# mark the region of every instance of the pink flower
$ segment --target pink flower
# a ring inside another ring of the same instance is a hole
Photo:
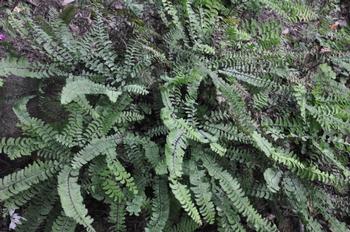
[[[0,33],[0,41],[5,40],[6,39],[6,35],[2,33]]]

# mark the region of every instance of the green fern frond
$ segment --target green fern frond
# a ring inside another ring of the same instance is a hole
[[[216,137],[228,140],[229,141],[236,141],[244,143],[250,143],[250,139],[243,133],[239,132],[238,128],[234,125],[230,124],[221,124],[207,123],[204,127],[204,129],[211,133]]]
[[[50,190],[52,189],[45,188],[47,189],[42,189],[41,193],[36,196],[27,208],[24,214],[24,218],[27,219],[20,222],[22,223],[16,228],[16,231],[22,231],[20,232],[30,231],[34,232],[39,230],[42,224],[50,213],[54,206],[54,204],[58,198],[57,196],[57,192],[53,191]]]
[[[41,182],[37,184],[32,185],[29,189],[22,191],[19,193],[9,198],[4,201],[4,206],[9,209],[16,209],[22,207],[27,204],[29,203],[27,202],[33,201],[33,197],[34,198],[41,194],[45,189],[49,189],[54,187],[55,183],[52,182],[54,181],[48,180],[50,181]]]
[[[264,4],[268,7],[277,12],[277,13],[293,22],[304,21],[309,21],[316,18],[317,17],[316,13],[311,10],[311,8],[304,4],[303,1],[295,1],[285,0],[281,1],[275,0],[270,1],[266,0],[259,0],[260,2]]]
[[[133,122],[140,121],[144,119],[144,115],[140,114],[139,112],[125,111],[120,114],[120,115],[116,120],[116,121],[114,122],[122,124],[120,123]]]
[[[178,28],[182,28],[179,17],[178,18],[178,13],[175,7],[171,2],[172,1],[166,0],[161,0],[162,5],[164,12],[166,12],[172,19],[172,23]]]
[[[61,144],[67,147],[73,147],[79,145],[81,145],[83,138],[83,125],[84,115],[81,110],[82,109],[76,109],[74,106],[74,110],[73,112],[71,111],[69,116],[68,121],[64,128],[60,134],[56,136],[56,140]]]
[[[171,175],[177,177],[181,177],[183,174],[182,166],[183,164],[183,158],[185,154],[185,150],[187,147],[187,141],[185,137],[184,136],[184,132],[180,130],[175,130],[171,132],[170,132],[167,137],[167,142],[165,148],[165,155],[167,166]]]
[[[302,217],[306,224],[308,230],[311,231],[323,231],[323,227],[322,226],[317,220],[312,217],[308,209],[307,208],[308,201],[307,196],[307,194],[304,188],[301,184],[297,179],[287,178],[285,178],[283,183],[284,189],[285,194],[289,195],[289,199],[291,204],[297,211]]]
[[[57,162],[47,162],[37,161],[25,167],[25,168],[4,177],[0,179],[0,199],[3,201],[9,199],[17,194],[30,188],[34,185],[46,180],[50,178],[59,171],[61,165]]]
[[[61,212],[61,214],[57,217],[52,226],[52,232],[74,232],[76,227],[76,222],[71,218],[67,217],[64,213],[65,212]]]
[[[45,66],[39,63],[31,63],[24,59],[5,58],[0,61],[0,76],[2,77],[6,77],[12,75],[37,79],[42,79],[50,77],[51,75],[58,74],[62,74],[64,73],[57,68],[58,67],[52,66]]]
[[[143,86],[139,85],[127,85],[123,87],[123,91],[127,91],[125,92],[141,95],[146,95],[150,92]]]
[[[235,92],[231,90],[232,88],[214,73],[210,73],[211,77],[214,83],[217,88],[224,96],[228,100],[231,105],[232,109],[230,110],[232,115],[242,129],[247,130],[252,130],[254,127],[249,116],[249,114],[246,109],[245,105],[241,97]]]
[[[212,194],[210,190],[210,185],[205,179],[205,172],[203,171],[198,170],[195,163],[191,162],[190,165],[190,172],[192,173],[190,176],[190,182],[192,186],[190,189],[191,189],[194,194],[196,202],[199,207],[199,210],[204,219],[210,224],[214,224],[216,214],[215,207],[212,201]]]
[[[274,198],[274,196],[270,189],[266,186],[268,185],[255,185],[257,186],[253,186],[247,191],[247,195],[258,198],[269,200],[273,200]],[[276,191],[275,189],[274,191]]]
[[[102,173],[101,175],[104,180],[102,183],[102,189],[103,189],[105,194],[112,200],[115,202],[120,203],[125,199],[125,197],[124,193],[117,183],[117,182],[112,179],[108,179],[110,178],[114,178],[110,175],[106,175],[105,173]]]
[[[103,94],[107,95],[112,102],[116,102],[116,101],[121,93],[121,92],[116,90],[116,89],[107,87],[104,85],[98,84],[91,81],[87,79],[79,78],[73,78],[71,79],[67,79],[67,83],[63,89],[62,91],[61,98],[61,103],[63,104],[67,104],[71,102],[80,96],[90,94]]]
[[[95,139],[91,141],[88,145],[75,156],[72,162],[72,166],[74,169],[78,169],[89,162],[93,159],[100,155],[107,154],[111,149],[115,149],[117,144],[121,142],[121,140],[120,135],[116,135],[110,136],[106,138]]]
[[[129,190],[129,191],[135,195],[137,195],[139,191],[135,183],[133,178],[130,173],[128,173],[121,163],[116,159],[116,156],[115,151],[109,151],[106,156],[107,166],[110,171],[113,175],[116,181],[120,182],[121,184],[125,184],[125,185]]]
[[[241,220],[237,212],[235,212],[230,205],[231,205],[229,201],[225,199],[226,200],[222,200],[222,204],[221,204],[219,209],[218,210],[218,214],[219,218],[218,223],[219,228],[218,229],[219,232],[244,232],[246,231],[242,224],[241,225]]]
[[[78,223],[84,226],[88,232],[95,232],[95,230],[92,226],[93,220],[89,215],[88,217],[88,212],[83,202],[83,198],[81,194],[81,188],[79,184],[78,185],[78,181],[79,171],[75,170],[68,166],[65,166],[63,170],[60,173],[58,177],[58,193],[60,197],[61,204],[65,214],[66,215],[71,218]]]
[[[304,120],[306,120],[306,107],[307,101],[306,96],[307,92],[306,87],[301,84],[297,84],[299,85],[294,86],[294,95],[299,106],[301,115]]]
[[[318,180],[330,184],[337,185],[345,180],[340,179],[333,175],[326,172],[320,171],[317,167],[313,166],[308,167],[297,159],[294,155],[287,154],[281,150],[277,150],[264,138],[259,134],[257,132],[253,132],[252,137],[256,143],[257,147],[263,151],[267,157],[272,159],[277,162],[285,165],[292,170],[302,177],[311,179],[312,180]]]
[[[180,203],[181,205],[187,213],[194,221],[200,225],[202,224],[201,218],[198,210],[192,200],[190,192],[186,185],[180,184],[177,180],[173,180],[171,179],[170,187],[175,197]]]
[[[170,206],[169,201],[167,184],[165,179],[159,179],[155,184],[154,192],[155,194],[155,198],[153,199],[152,208],[152,213],[149,221],[145,230],[146,232],[150,232],[155,231],[153,232],[163,231],[168,219],[170,211]]]
[[[13,110],[20,122],[20,126],[23,131],[28,134],[34,137],[38,137],[42,140],[45,145],[54,143],[54,139],[57,135],[58,133],[54,128],[47,124],[42,120],[36,118],[32,118],[28,112],[26,106],[29,101],[34,96],[28,96],[30,97],[25,97],[16,102],[15,106],[14,104]]]
[[[244,215],[247,219],[249,223],[253,225],[258,231],[278,231],[275,225],[271,225],[268,221],[261,216],[251,204],[248,198],[244,194],[237,180],[232,177],[228,172],[223,170],[216,164],[214,160],[207,155],[202,155],[200,159],[203,161],[203,164],[206,168],[210,176],[211,176],[219,181],[221,187],[228,197],[237,211]]]
[[[334,164],[339,170],[342,170],[344,176],[348,179],[350,178],[350,170],[346,167],[338,160],[336,158],[335,154],[333,154],[331,148],[327,145],[325,144],[322,146],[316,142],[314,141],[313,140],[313,145],[319,150],[321,154],[325,156],[327,159],[328,160]]]
[[[34,151],[42,149],[44,147],[43,142],[39,140],[34,138],[2,138],[0,141],[0,152],[6,153],[8,157],[13,160],[24,156],[30,156]]]
[[[200,226],[189,217],[187,216],[185,216],[181,218],[179,222],[170,229],[169,232],[192,232],[196,231],[199,227]]]
[[[117,204],[113,203],[114,204],[110,204],[109,221],[109,222],[113,223],[112,230],[112,231],[117,232],[125,232],[126,230],[125,219],[126,221],[126,214],[125,205],[121,204]]]

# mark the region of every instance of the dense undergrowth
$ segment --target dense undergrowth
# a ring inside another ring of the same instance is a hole
[[[349,87],[350,55],[346,52],[350,47],[350,31],[347,25],[334,20],[340,10],[338,1],[252,0],[254,1],[152,0],[143,3],[129,0],[124,2],[78,1],[84,5],[68,6],[63,10],[51,9],[46,17],[37,17],[23,4],[20,11],[6,12],[7,18],[1,24],[6,34],[26,40],[34,51],[45,57],[39,61],[30,61],[13,53],[0,61],[0,80],[6,84],[6,77],[12,75],[40,80],[40,88],[36,96],[23,96],[13,109],[18,118],[23,135],[15,138],[1,138],[0,151],[11,160],[25,160],[26,165],[17,170],[7,170],[8,174],[0,179],[0,198],[4,219],[13,209],[24,218],[16,227],[16,231],[197,231],[349,231],[349,216],[350,91]],[[76,35],[70,26],[74,12],[82,8],[90,12],[91,27],[82,35]],[[31,115],[26,108],[29,102],[62,112],[53,122],[45,120],[45,112],[38,118]],[[127,42],[118,40],[116,26],[120,17],[127,21],[130,29]]]

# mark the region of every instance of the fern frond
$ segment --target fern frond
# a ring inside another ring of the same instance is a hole
[[[74,232],[76,227],[76,223],[73,219],[66,216],[63,211],[62,211],[60,215],[57,217],[52,226],[52,232]]]
[[[177,10],[176,9],[172,3],[168,0],[161,0],[162,4],[162,8],[163,7],[165,12],[172,18],[172,23],[178,28],[182,28],[182,26],[179,19]]]
[[[34,151],[42,149],[45,145],[40,140],[33,138],[1,138],[0,143],[0,152],[6,153],[8,157],[13,160],[24,156],[30,156]]]
[[[139,191],[135,183],[133,178],[130,173],[128,173],[121,163],[116,159],[116,155],[115,151],[109,151],[106,157],[107,165],[108,168],[113,175],[116,181],[120,182],[121,184],[125,184],[125,185],[129,190],[129,191],[135,195],[137,195]]]
[[[106,138],[95,139],[93,140],[78,153],[74,158],[72,162],[72,166],[74,169],[78,169],[89,162],[93,159],[100,155],[105,154],[107,154],[111,149],[115,149],[117,144],[121,142],[121,140],[120,135],[116,135],[110,136]]]
[[[199,227],[200,226],[189,217],[187,216],[183,216],[180,221],[169,230],[169,232],[192,232],[196,231]]]
[[[32,231],[34,232],[39,230],[42,224],[50,213],[58,197],[57,196],[57,192],[55,191],[51,191],[51,189],[42,189],[41,193],[36,196],[27,208],[24,214],[24,218],[27,220],[23,220],[21,224],[16,228],[16,231],[26,232],[27,231]]]
[[[116,101],[120,94],[121,96],[121,92],[116,90],[116,89],[99,84],[93,82],[87,79],[79,78],[70,79],[67,79],[67,83],[65,86],[62,91],[61,98],[61,103],[63,104],[67,104],[71,102],[80,96],[90,94],[104,94],[108,96],[111,101],[112,102],[116,102]]]
[[[190,171],[191,173],[190,178],[190,182],[192,186],[191,188],[190,188],[194,194],[196,202],[199,207],[199,210],[204,219],[210,224],[213,224],[215,219],[216,213],[214,204],[212,201],[212,194],[210,190],[211,188],[210,184],[206,181],[205,180],[205,172],[203,171],[198,170],[195,163],[191,162],[190,165]]]
[[[34,185],[53,177],[54,174],[58,172],[60,168],[60,164],[57,162],[47,162],[37,161],[32,164],[25,167],[25,168],[4,177],[0,179],[0,199],[3,201],[9,199],[17,194],[30,188]]]
[[[67,147],[73,147],[79,145],[81,145],[83,138],[83,125],[84,115],[79,106],[79,110],[74,107],[69,116],[68,121],[64,128],[60,134],[56,136],[56,140],[61,144]]]
[[[198,210],[192,200],[190,192],[186,185],[181,184],[181,183],[176,180],[171,179],[170,187],[175,197],[180,203],[181,205],[187,213],[194,221],[200,225],[202,224],[201,218]]]
[[[225,200],[220,199],[222,202],[218,211],[219,220],[218,223],[219,228],[218,229],[219,232],[244,232],[246,231],[240,221],[241,220],[237,212],[235,212],[230,205],[231,205],[229,201],[225,199]]]
[[[28,189],[21,192],[4,201],[4,206],[9,209],[16,209],[22,207],[32,200],[34,198],[41,194],[45,189],[49,189],[54,187],[54,185],[53,181],[49,180],[50,181],[41,182],[37,184],[33,185]]]
[[[249,114],[246,109],[245,105],[241,97],[236,92],[232,91],[232,88],[214,73],[210,73],[211,77],[216,87],[224,96],[228,100],[231,105],[232,109],[230,109],[232,115],[237,122],[238,122],[239,126],[244,128],[244,130],[252,130],[254,127],[249,116]]]
[[[83,202],[83,198],[81,194],[81,188],[79,184],[78,185],[78,181],[79,171],[75,170],[68,166],[65,166],[58,176],[58,193],[60,197],[61,204],[65,214],[66,215],[85,227],[88,232],[95,232],[95,230],[92,226],[93,219],[89,215],[88,217],[88,212]]]
[[[271,225],[268,221],[261,216],[251,204],[248,198],[244,194],[237,180],[232,177],[228,172],[223,170],[216,164],[214,160],[207,155],[202,155],[201,159],[209,174],[211,176],[219,181],[221,187],[228,197],[237,211],[244,215],[247,219],[249,223],[253,225],[258,231],[278,231],[275,225]]]
[[[48,144],[52,145],[54,143],[54,139],[58,133],[55,129],[41,120],[36,118],[32,118],[28,112],[26,106],[29,101],[34,96],[28,96],[30,97],[25,97],[16,102],[16,103],[13,108],[13,110],[20,122],[21,129],[26,133],[32,136],[33,137],[39,137],[43,144],[48,145]]]
[[[160,180],[156,180],[154,191],[155,197],[153,200],[152,207],[152,214],[150,219],[145,230],[147,232],[153,232],[151,231],[158,232],[163,231],[168,219],[170,211],[170,207],[168,193],[167,183],[165,179],[158,179]]]
[[[266,0],[259,0],[259,1],[278,13],[279,14],[293,22],[304,21],[308,21],[316,18],[317,17],[316,13],[312,11],[310,7],[306,6],[302,1],[298,1],[282,0],[283,1],[274,0],[270,1]]]
[[[143,86],[134,84],[135,85],[127,85],[123,87],[123,91],[127,91],[125,92],[141,95],[146,95],[150,92]]]
[[[252,137],[256,143],[257,147],[263,151],[267,157],[272,159],[277,162],[285,165],[302,177],[311,179],[312,180],[318,180],[329,184],[333,184],[337,185],[345,180],[340,179],[333,175],[326,172],[320,171],[317,167],[313,166],[308,167],[297,159],[296,155],[291,155],[287,154],[281,150],[277,150],[264,138],[259,134],[257,132],[253,132]]]
[[[112,200],[115,202],[120,203],[124,200],[125,196],[122,190],[117,183],[117,182],[112,179],[108,179],[110,178],[114,178],[110,175],[107,175],[103,173],[101,175],[104,180],[102,183],[102,189],[103,189],[105,194]]]
[[[222,124],[206,123],[206,126],[205,124],[204,129],[211,133],[216,137],[226,139],[229,141],[236,141],[244,143],[251,143],[251,142],[248,136],[241,132],[240,133],[238,129],[235,125],[229,124]]]
[[[117,232],[124,232],[126,231],[126,227],[125,223],[126,217],[125,205],[121,204],[117,204],[113,203],[114,204],[110,204],[109,221],[109,222],[113,223],[112,230],[112,231]]]
[[[299,106],[301,115],[304,120],[306,119],[306,107],[307,101],[306,97],[307,91],[304,85],[300,84],[299,84],[295,86],[294,87],[294,95]]]
[[[175,130],[171,132],[170,132],[167,137],[167,142],[165,148],[165,155],[167,166],[171,175],[177,177],[181,177],[183,173],[182,167],[183,163],[183,158],[185,154],[185,150],[187,146],[187,141],[185,137],[184,136],[184,132],[180,130]]]
[[[311,231],[323,231],[323,228],[321,224],[316,220],[312,217],[308,209],[307,208],[307,204],[309,203],[307,198],[307,194],[304,188],[301,184],[297,179],[287,178],[285,178],[283,182],[284,190],[285,194],[289,195],[289,200],[291,204],[297,211],[302,217],[306,224],[308,230]]]
[[[0,61],[0,76],[5,77],[12,75],[37,79],[42,79],[50,77],[51,75],[58,74],[62,74],[64,73],[57,68],[58,67],[52,66],[45,66],[41,64],[37,63],[31,63],[24,59],[5,58]]]

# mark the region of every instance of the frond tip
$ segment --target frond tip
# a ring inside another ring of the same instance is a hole
[[[111,87],[107,87],[107,86],[95,83],[87,79],[82,79],[78,78],[80,79],[73,79],[75,80],[68,79],[66,84],[62,91],[61,98],[61,103],[63,104],[67,104],[71,102],[77,98],[89,94],[102,94],[107,95],[111,102],[116,102],[118,98],[121,94],[121,92]]]

